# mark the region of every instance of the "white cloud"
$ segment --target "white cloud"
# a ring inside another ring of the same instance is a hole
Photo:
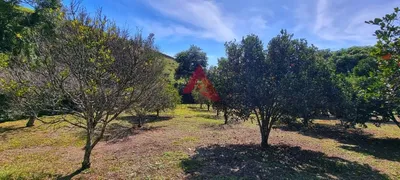
[[[338,45],[349,44],[360,45],[373,44],[376,38],[371,35],[377,27],[371,25],[365,24],[364,21],[382,16],[393,11],[393,7],[398,6],[400,0],[375,1],[369,0],[362,1],[334,0],[319,0],[293,1],[291,5],[286,2],[279,4],[269,4],[260,0],[256,0],[245,3],[241,1],[223,0],[219,1],[211,0],[150,0],[152,1],[141,0],[155,11],[161,14],[160,18],[136,20],[137,24],[147,30],[155,33],[157,38],[167,38],[171,39],[183,37],[205,38],[220,42],[230,41],[234,39],[238,39],[247,34],[254,33],[267,40],[282,28],[290,28],[292,32],[301,36],[305,35],[311,40],[330,44],[335,43]]]
[[[197,31],[193,29],[190,29],[181,25],[177,24],[169,23],[163,23],[155,21],[149,20],[135,19],[134,21],[138,26],[143,28],[152,33],[156,34],[156,37],[161,38],[168,37],[173,35],[178,34],[183,37],[188,36],[201,36],[202,32],[201,31]]]
[[[189,36],[197,38],[202,38],[211,39],[218,42],[223,42],[230,41],[234,39],[239,39],[247,34],[254,33],[263,36],[263,31],[271,27],[266,23],[270,22],[269,19],[273,19],[275,15],[274,11],[266,6],[250,6],[242,7],[240,2],[224,2],[227,3],[237,3],[234,7],[228,7],[223,3],[218,1],[202,0],[160,0],[144,1],[148,6],[152,8],[162,15],[162,17],[169,20],[165,22],[153,19],[144,21],[136,20],[138,25],[144,27],[145,29],[155,33],[157,37],[182,36]]]
[[[392,12],[394,7],[396,6],[396,2],[392,1],[388,3],[371,2],[365,1],[365,3],[337,0],[318,0],[313,4],[308,4],[307,6],[301,5],[296,9],[297,18],[298,22],[294,29],[297,31],[301,31],[310,32],[318,38],[329,41],[342,42],[340,43],[351,41],[361,45],[373,44],[375,41],[375,37],[371,35],[377,27],[365,23],[366,20],[370,20],[377,17],[381,17],[388,13]],[[400,3],[397,0],[397,5]]]
[[[174,19],[180,22],[186,26],[180,25],[179,24],[180,28],[185,28],[185,31],[190,32],[195,32],[194,34],[202,37],[209,38],[222,42],[231,40],[237,37],[237,36],[233,30],[233,23],[230,23],[228,18],[225,18],[222,14],[220,9],[213,1],[193,0],[154,0],[147,3],[152,7],[164,15]]]
[[[314,32],[317,32],[324,28],[332,28],[330,27],[332,24],[332,17],[328,15],[328,9],[329,4],[328,0],[318,0],[316,10],[316,21],[314,27]]]

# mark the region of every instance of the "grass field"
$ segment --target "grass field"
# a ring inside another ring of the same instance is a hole
[[[92,168],[75,177],[77,179],[267,179],[400,179],[400,130],[393,124],[384,124],[379,128],[371,125],[366,129],[358,129],[346,130],[335,125],[338,121],[332,120],[316,120],[310,129],[300,131],[278,126],[272,131],[270,141],[273,146],[264,152],[259,147],[260,139],[258,126],[249,122],[230,125],[223,125],[223,119],[215,117],[215,113],[200,109],[194,105],[180,105],[175,111],[161,114],[162,118],[158,119],[152,118],[140,129],[132,128],[132,117],[125,115],[111,125],[107,132],[105,140],[95,147],[92,159]],[[84,143],[83,132],[74,128],[70,128],[66,124],[50,125],[37,122],[33,128],[24,128],[26,121],[19,121],[0,123],[0,179],[54,179],[68,174],[79,168],[83,154],[82,148]],[[52,117],[42,117],[42,121],[49,121]]]

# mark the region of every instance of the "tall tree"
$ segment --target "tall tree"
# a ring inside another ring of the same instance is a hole
[[[310,121],[314,116],[319,115],[326,112],[329,106],[329,97],[331,94],[330,89],[332,85],[331,75],[327,67],[318,57],[318,50],[314,47],[308,47],[305,42],[300,42],[298,51],[302,51],[302,59],[296,62],[291,64],[291,68],[296,69],[293,75],[294,80],[290,82],[292,88],[296,90],[295,92],[291,89],[285,89],[282,91],[288,91],[287,93],[292,94],[292,98],[286,100],[288,100],[287,104],[291,104],[291,106],[287,106],[293,117],[301,117],[303,122],[303,126],[307,127]]]
[[[177,79],[182,78],[188,79],[199,65],[203,67],[204,69],[207,65],[207,58],[206,53],[202,51],[202,49],[196,46],[192,45],[188,50],[180,52],[176,55],[176,60],[179,64],[176,74]]]
[[[293,40],[292,35],[283,30],[279,36],[273,38],[269,43],[267,50],[263,50],[263,44],[259,38],[253,34],[243,38],[240,44],[233,42],[226,43],[226,47],[230,72],[235,72],[232,95],[240,102],[234,109],[238,109],[241,114],[246,114],[250,111],[255,113],[261,133],[261,147],[268,147],[268,140],[273,124],[284,116],[293,114],[294,104],[290,101],[297,92],[304,92],[309,87],[299,86],[298,82],[303,75],[311,81],[314,81],[312,72],[306,74],[309,65],[314,63],[316,52],[315,48],[308,46],[306,40]],[[307,104],[315,102],[307,99],[301,101]]]
[[[132,105],[132,109],[130,111],[131,114],[135,114],[138,118],[139,122],[139,128],[144,124],[145,119],[144,119],[148,112],[156,112],[158,117],[160,112],[169,109],[174,109],[179,102],[180,104],[180,97],[177,90],[174,86],[175,81],[174,77],[176,68],[177,68],[177,63],[169,59],[164,59],[162,64],[163,72],[157,81],[151,82],[154,84],[149,85],[149,89],[146,90],[138,102]]]
[[[177,69],[175,74],[177,82],[176,83],[176,87],[178,88],[179,92],[182,97],[182,102],[185,103],[193,103],[194,99],[192,95],[183,93],[183,90],[187,84],[189,79],[198,66],[201,66],[204,70],[207,65],[207,58],[206,53],[202,51],[202,49],[196,46],[192,45],[188,50],[183,51],[176,54],[175,59],[177,61],[179,65]]]
[[[378,57],[379,63],[377,74],[380,82],[382,82],[380,86],[375,85],[371,87],[378,90],[380,99],[384,102],[385,111],[384,115],[388,116],[391,120],[397,124],[400,129],[400,122],[395,118],[393,113],[399,114],[400,110],[400,41],[400,20],[399,16],[400,8],[396,6],[393,13],[387,14],[381,18],[375,18],[374,20],[368,21],[366,23],[379,26],[379,29],[375,31],[374,35],[377,37],[378,41],[373,52],[374,55]]]
[[[31,76],[30,79],[38,79],[34,82],[38,84],[43,84],[37,75],[36,77],[30,73],[23,73],[13,67],[22,66],[36,66],[38,62],[30,61],[35,57],[34,52],[37,50],[35,46],[34,37],[39,33],[46,34],[47,38],[53,38],[53,32],[56,28],[61,18],[60,4],[59,0],[28,1],[13,0],[9,1],[0,1],[0,36],[2,40],[0,44],[0,68],[7,68],[10,70],[6,78],[5,74],[0,74],[0,79],[15,83],[9,86],[2,88],[1,92],[5,93],[4,98],[9,103],[8,108],[8,112],[20,112],[24,116],[28,116],[29,120],[26,126],[33,126],[35,120],[39,112],[54,106],[54,99],[50,98],[51,96],[45,95],[44,92],[34,88],[30,88],[33,81],[26,81],[22,82],[20,76]],[[35,9],[32,10],[21,6],[22,2],[27,3]],[[9,113],[7,116],[11,116]]]
[[[232,107],[238,106],[237,105],[235,99],[232,95],[233,90],[231,85],[232,85],[234,81],[233,77],[234,73],[229,66],[230,65],[227,58],[222,57],[218,59],[218,66],[216,67],[210,67],[209,71],[208,72],[208,78],[210,79],[214,86],[218,95],[221,99],[218,101],[213,102],[213,106],[217,111],[217,113],[222,112],[223,112],[224,120],[225,120],[225,124],[228,124],[229,117],[232,115]]]
[[[131,38],[126,31],[121,30],[100,13],[91,18],[85,11],[77,11],[72,10],[64,13],[65,19],[57,30],[54,39],[46,36],[35,36],[36,49],[35,66],[22,66],[13,68],[23,72],[28,72],[37,76],[20,76],[30,83],[30,77],[40,77],[42,83],[32,83],[32,88],[40,90],[59,93],[58,100],[66,97],[74,103],[74,108],[67,106],[62,107],[71,112],[75,119],[64,118],[63,120],[86,131],[86,138],[85,151],[81,168],[76,172],[78,173],[92,165],[90,159],[92,150],[102,138],[108,124],[117,118],[119,114],[136,103],[150,87],[163,74],[162,61],[154,45],[154,38],[152,34],[147,38],[143,38],[140,33]]]

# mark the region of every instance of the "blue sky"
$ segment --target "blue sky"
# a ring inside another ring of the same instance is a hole
[[[181,51],[189,48],[192,44],[200,47],[207,53],[209,60],[209,65],[216,65],[218,57],[225,56],[224,41],[239,40],[244,36],[252,33],[260,36],[265,46],[270,39],[278,34],[281,29],[287,29],[290,33],[294,33],[296,38],[304,38],[321,49],[327,48],[335,50],[352,46],[373,45],[376,41],[372,34],[377,27],[363,23],[364,21],[383,16],[388,13],[393,12],[393,8],[400,5],[400,0],[281,0],[277,1],[273,0],[85,0],[81,3],[89,12],[94,13],[98,8],[102,8],[104,14],[115,21],[119,26],[130,29],[133,34],[140,28],[146,36],[149,33],[154,33],[156,37],[156,43],[160,51],[172,56]],[[63,4],[69,4],[68,0]]]

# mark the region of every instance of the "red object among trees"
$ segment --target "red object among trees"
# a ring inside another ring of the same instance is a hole
[[[391,59],[391,56],[393,55],[389,54],[387,54],[381,57],[385,60],[387,60]]]
[[[193,90],[194,89],[196,84],[198,80],[202,81],[202,84],[199,84],[197,88],[201,90],[200,92],[203,96],[212,101],[216,102],[220,100],[220,98],[217,93],[210,80],[208,79],[207,78],[205,73],[202,67],[199,65],[194,72],[185,88],[184,87],[183,93],[186,94],[190,94]]]

